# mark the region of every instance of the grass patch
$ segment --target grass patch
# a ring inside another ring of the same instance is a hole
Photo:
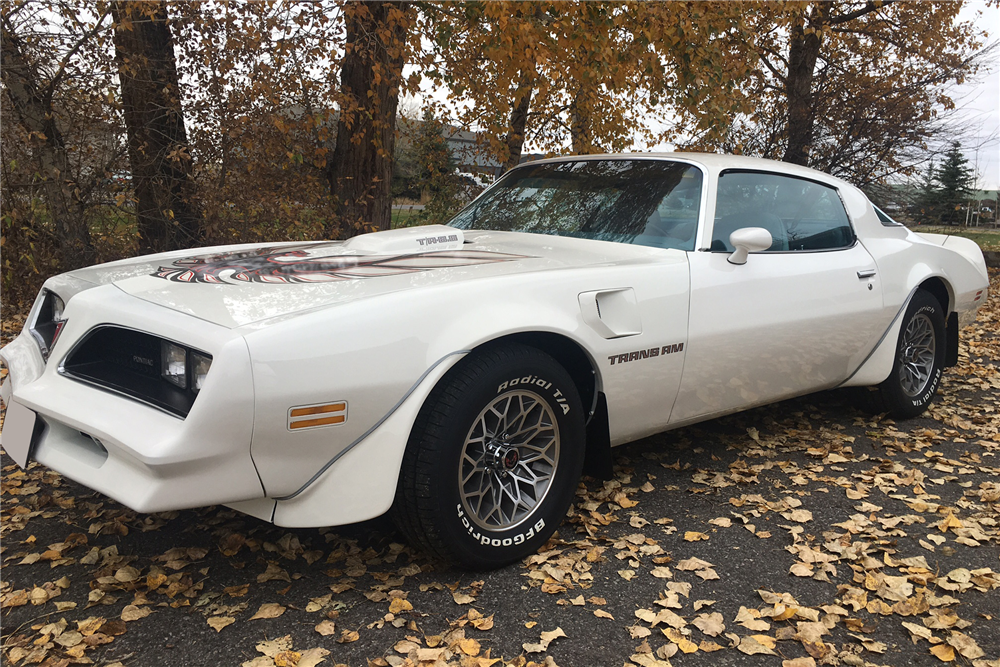
[[[910,228],[915,232],[924,233],[944,234],[963,237],[973,240],[985,251],[1000,251],[1000,229],[995,229],[980,227],[948,226],[932,225],[921,225]]]
[[[391,228],[394,229],[421,225],[419,217],[421,210],[406,208],[392,209],[391,220]]]

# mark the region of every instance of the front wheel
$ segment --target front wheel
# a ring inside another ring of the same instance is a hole
[[[938,300],[927,292],[920,290],[915,293],[906,310],[898,338],[895,361],[889,377],[879,385],[879,394],[886,410],[896,417],[911,418],[922,414],[932,400],[940,382],[944,363],[946,329],[943,309]]]
[[[494,568],[521,559],[541,548],[565,516],[581,473],[584,455],[584,416],[578,392],[567,372],[551,357],[533,348],[510,343],[478,351],[454,367],[432,392],[418,416],[408,442],[392,512],[397,525],[413,542],[446,559],[474,569]]]

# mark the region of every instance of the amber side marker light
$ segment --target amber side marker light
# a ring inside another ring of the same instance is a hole
[[[295,430],[342,424],[347,421],[347,404],[344,400],[332,403],[292,407],[288,412],[288,430]]]

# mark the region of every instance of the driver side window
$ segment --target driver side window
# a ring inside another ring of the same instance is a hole
[[[729,241],[730,234],[738,229],[749,227],[759,227],[769,230],[774,241],[768,251],[807,251],[830,250],[850,247],[856,241],[846,211],[836,189],[810,180],[771,173],[732,170],[721,173],[719,181],[711,250],[730,252],[734,250]]]

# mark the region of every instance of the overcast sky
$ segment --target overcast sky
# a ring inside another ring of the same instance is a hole
[[[975,79],[955,88],[951,93],[957,108],[948,121],[959,125],[966,132],[963,147],[970,165],[974,167],[978,176],[977,188],[997,191],[1000,186],[1000,48],[997,48]],[[967,0],[960,14],[961,19],[971,21],[987,31],[986,44],[1000,40],[1000,7],[987,5],[986,0]],[[411,115],[418,115],[423,105],[421,97],[428,96],[442,102],[447,98],[447,91],[436,89],[427,80],[422,84],[423,94],[401,102]],[[633,150],[673,150],[672,146],[665,144],[654,146],[641,145],[637,142]],[[528,141],[525,147],[526,152],[538,149]]]
[[[954,120],[970,129],[978,146],[967,146],[966,156],[970,163],[976,165],[979,178],[978,186],[982,189],[996,190],[1000,185],[1000,49],[994,51],[986,69],[977,79],[960,86],[953,94],[958,110]],[[963,9],[961,15],[963,19],[972,20],[989,31],[988,42],[995,42],[1000,36],[1000,6],[988,7],[984,0],[971,0]],[[976,16],[976,12],[981,12],[981,16]]]

